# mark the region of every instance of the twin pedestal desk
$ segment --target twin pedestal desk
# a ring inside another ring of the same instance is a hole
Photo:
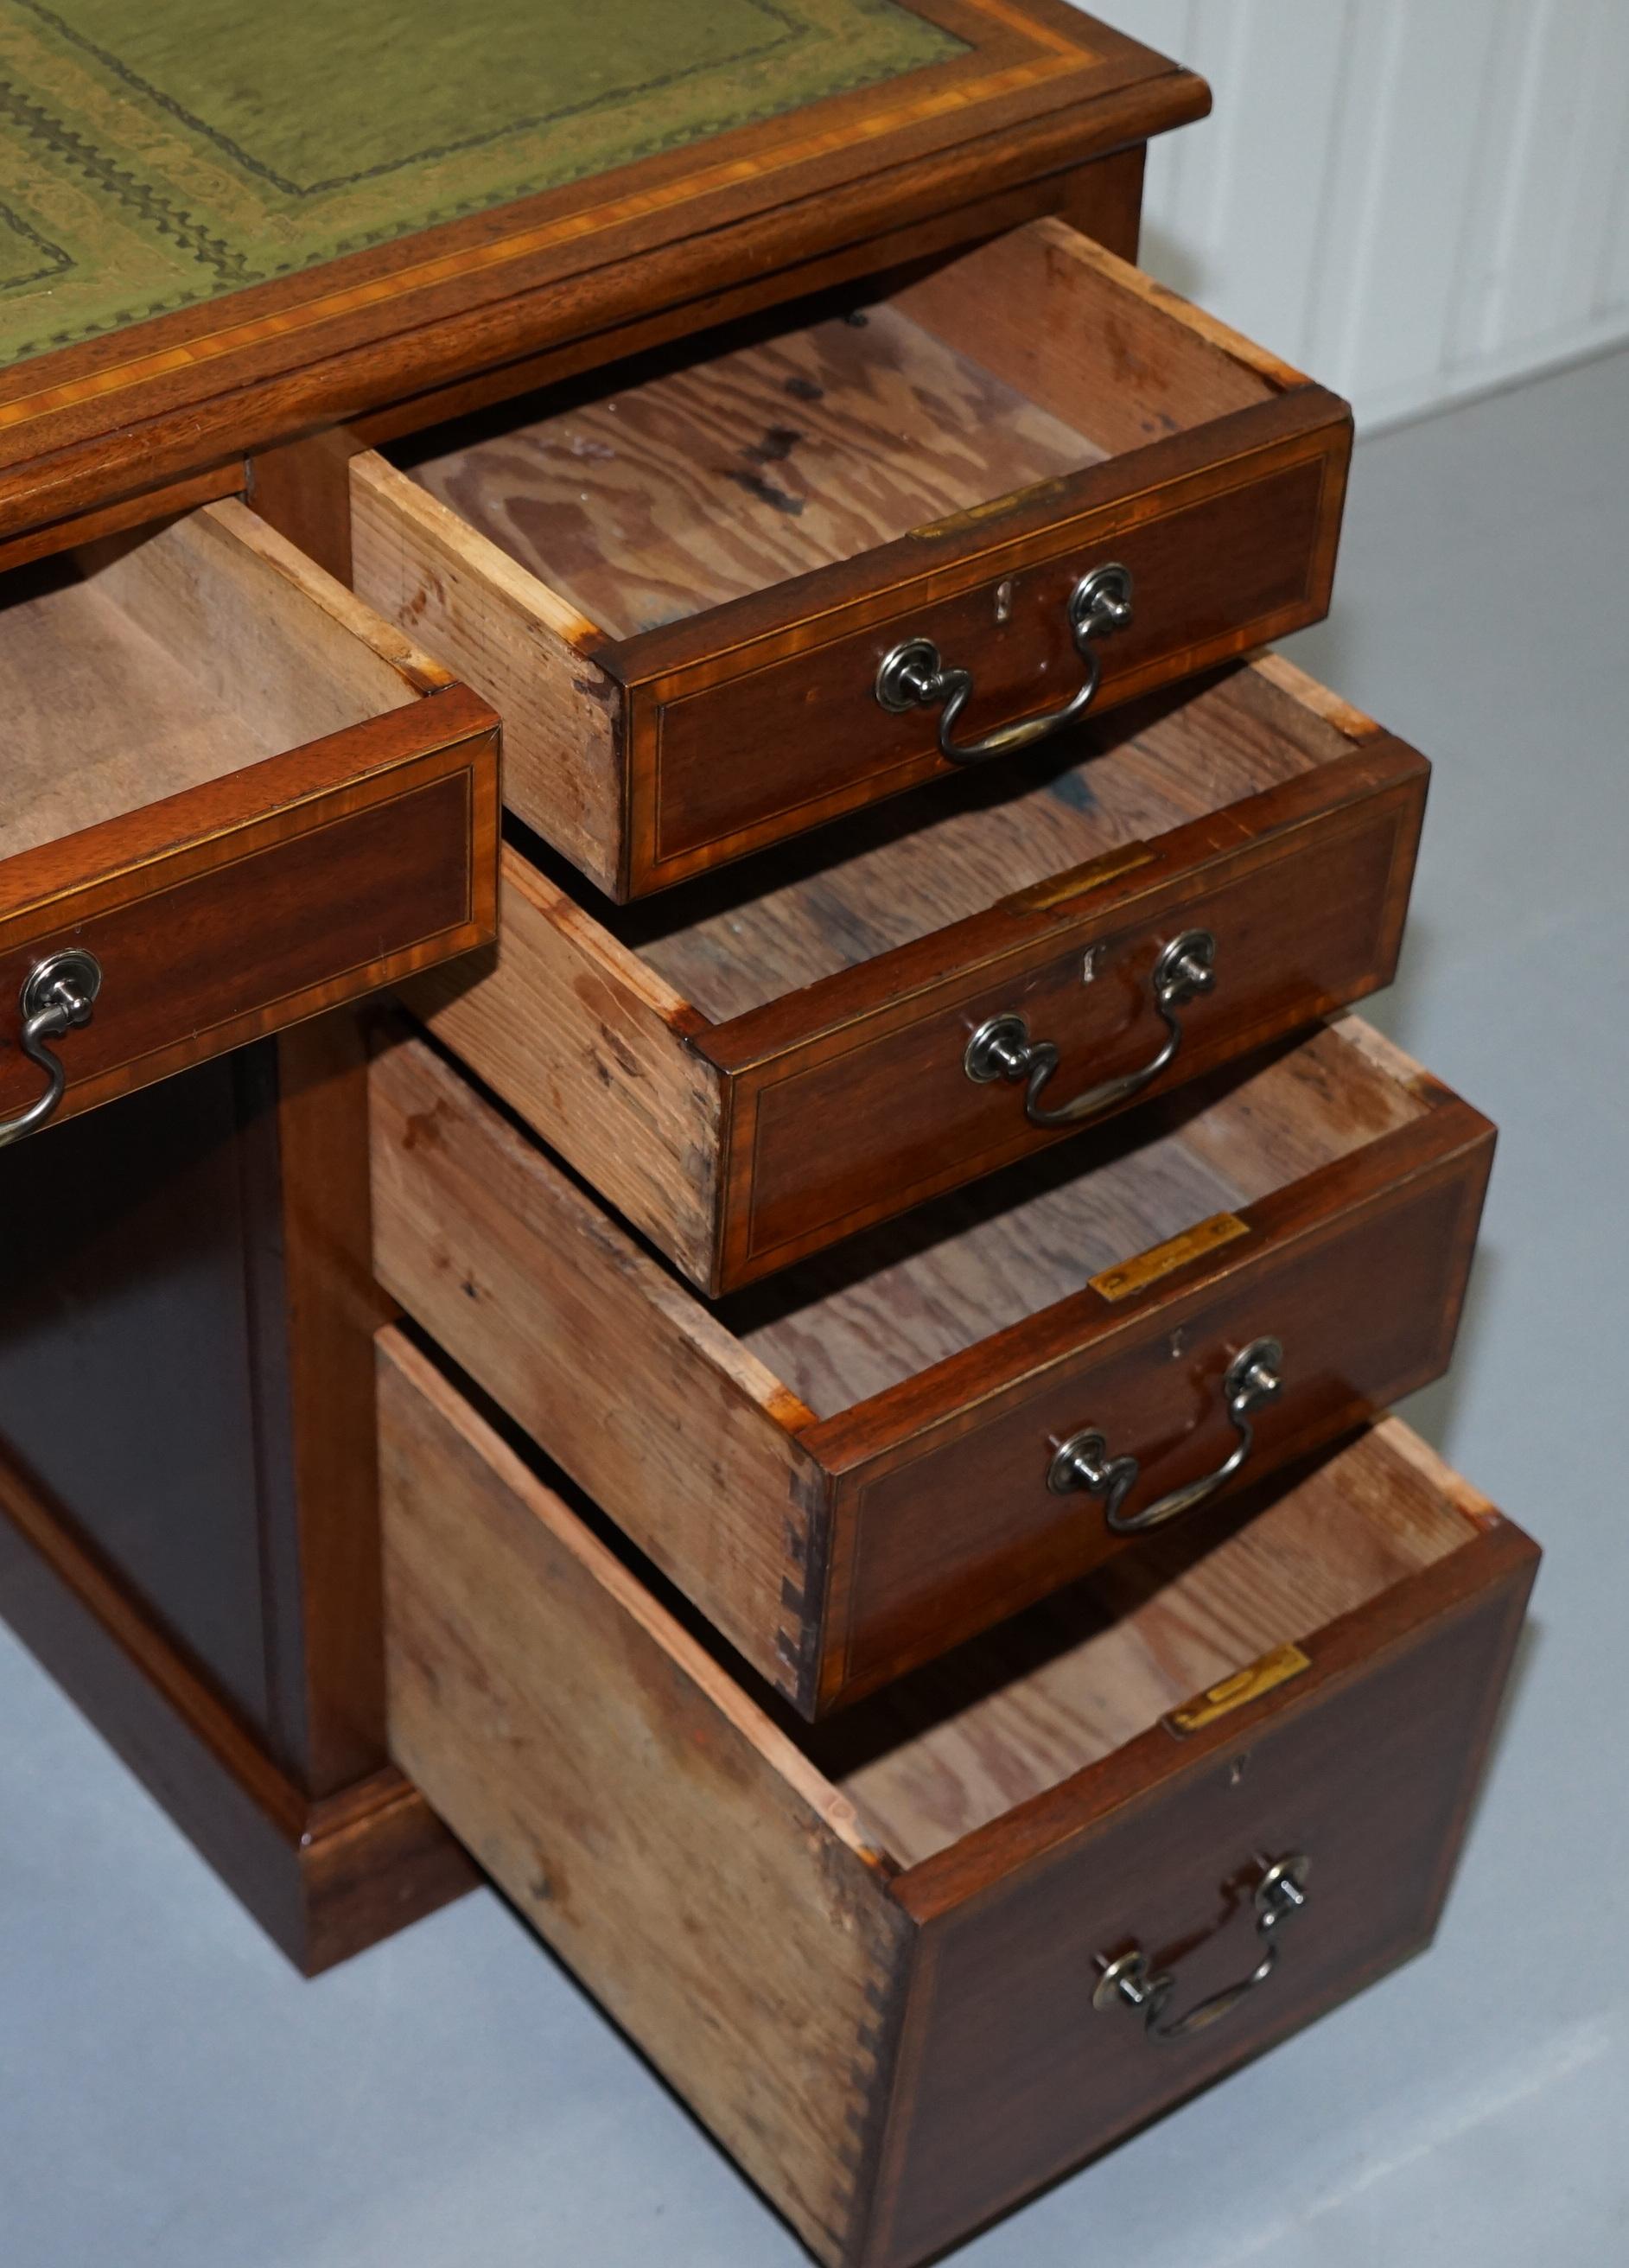
[[[826,2261],[908,2268],[1420,1948],[1437,1920],[1537,1557],[1532,1544],[1385,1410],[1449,1363],[1494,1138],[1485,1119],[1347,1012],[1394,970],[1426,796],[1426,760],[1270,650],[1328,606],[1350,446],[1345,405],[1135,267],[1143,145],[1207,107],[1192,75],[1052,0],[740,0],[526,12],[484,1],[444,22],[361,9],[225,57],[192,11],[70,7],[19,38],[13,274],[0,275],[0,651],[9,789],[0,839],[1,1605],[14,1626],[297,1964],[314,1972],[494,1876]]]

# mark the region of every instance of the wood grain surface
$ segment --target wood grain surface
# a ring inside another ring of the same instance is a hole
[[[851,2212],[854,2160],[877,2076],[883,2027],[907,1927],[881,1889],[879,1859],[855,1827],[851,1808],[804,1761],[793,1743],[470,1410],[424,1359],[391,1332],[381,1340],[381,1439],[392,1737],[396,1756],[435,1805],[815,2250],[828,2259],[841,2252]]]
[[[704,1288],[713,1280],[719,1228],[728,1088],[713,1064],[687,1042],[704,1022],[643,958],[621,945],[587,909],[512,844],[502,851],[501,937],[494,947],[437,967],[400,989],[404,1003],[573,1164],[616,1209]]]
[[[415,475],[430,492],[613,639],[624,639],[837,562],[1133,448],[1269,399],[1275,388],[1304,382],[1060,221],[1044,221],[943,262],[925,280],[803,326],[760,323],[748,342],[691,343],[601,375],[537,418],[490,420],[413,460]]]
[[[495,922],[496,735],[490,711],[457,688],[437,701],[406,709],[18,856],[0,871],[0,1033],[15,1041],[21,988],[36,961],[58,945],[77,942],[96,954],[106,977],[92,1020],[62,1042],[69,1084],[57,1116],[65,1116],[350,998],[489,938]],[[41,1074],[12,1046],[0,1057],[0,1108],[13,1108],[38,1093]]]
[[[896,1893],[921,1926],[876,2212],[860,2257],[866,2268],[908,2268],[1367,1984],[1430,1941],[1457,1859],[1538,1555],[1522,1532],[1496,1519],[1453,1550],[1310,1634],[1310,1670],[1186,1741],[1156,1725],[1051,1791],[991,1821],[899,1878]],[[1286,1931],[1274,1972],[1226,2018],[1176,2042],[1151,2043],[1130,2009],[1091,2006],[1103,1961],[1136,1946],[1174,1975],[1173,2018],[1248,1975],[1260,1955],[1251,1898],[1264,1861],[1293,1853],[1310,1859],[1306,1906]]]
[[[1075,1293],[1085,1281],[1217,1214],[1244,1209],[1420,1116],[1420,1099],[1355,1052],[1337,1031],[1324,1031],[1259,1069],[1214,1079],[1143,1112],[1104,1136],[1085,1138],[872,1232],[861,1244],[799,1264],[766,1285],[732,1296],[721,1309],[744,1343],[820,1416],[834,1416]]]
[[[1293,704],[1259,702],[1246,672],[1172,694],[988,771],[950,775],[911,797],[855,816],[840,836],[775,849],[746,869],[664,894],[648,907],[608,911],[605,921],[715,1024],[723,1024],[780,997],[984,913],[1002,900],[1069,875],[1111,853],[1224,808],[1347,753],[1349,744],[1320,719]]]
[[[1053,173],[1068,178],[1090,158],[1202,114],[1209,99],[1201,82],[1119,34],[1044,0],[917,0],[916,10],[965,42],[964,53],[904,82],[835,95],[816,107],[653,155],[612,180],[590,179],[246,289],[223,306],[193,307],[17,367],[0,388],[0,532],[63,519],[136,490],[201,472],[229,457],[614,326],[638,313],[693,300],[758,270],[766,281],[801,260]]]
[[[1492,1146],[1485,1120],[1417,1074],[1326,1032],[1268,1064],[1205,1083],[1139,1141],[1108,1131],[922,1211],[839,1263],[811,1263],[713,1307],[690,1295],[561,1170],[419,1041],[394,1043],[374,1067],[374,1233],[380,1279],[404,1307],[806,1716],[845,1703],[1084,1573],[1125,1546],[1095,1506],[1046,1488],[1051,1445],[1095,1422],[1141,1462],[1137,1505],[1213,1470],[1234,1444],[1221,1382],[1231,1354],[1266,1331],[1285,1341],[1285,1393],[1258,1418],[1249,1478],[1307,1454],[1441,1370],[1453,1339]],[[1198,1234],[1124,1286],[1093,1273],[1232,1211],[1229,1235]]]
[[[151,533],[107,541],[83,554],[77,567],[56,563],[7,583],[0,609],[0,666],[8,685],[7,809],[0,827],[0,859],[230,774],[263,757],[379,716],[450,681],[446,671],[320,573],[235,501],[225,501]]]
[[[944,770],[930,714],[885,715],[870,696],[878,661],[901,637],[921,636],[975,679],[970,731],[1033,712],[1081,673],[1067,619],[1070,590],[1091,564],[1124,557],[1141,592],[1132,626],[1104,644],[1103,706],[1239,652],[1317,614],[1327,597],[1350,433],[1343,407],[1059,219],[1043,219],[972,254],[953,253],[890,296],[745,322],[588,376],[539,403],[487,413],[417,445],[412,484],[363,467],[371,595],[396,622],[444,623],[472,681],[517,719],[507,794],[515,813],[619,898],[640,895]],[[579,751],[557,762],[560,730],[529,675],[532,622],[539,666],[596,739],[610,726],[627,799],[607,797],[597,758],[587,806]],[[1008,328],[1045,340],[1032,355],[1001,342]],[[491,616],[497,659],[483,654],[474,625]]]
[[[943,341],[959,342],[1005,384],[1053,414],[1083,421],[1107,452],[1129,449],[1306,382],[1302,373],[1192,303],[1145,275],[1116,250],[1059,217],[1037,223],[997,243],[978,244],[941,262],[899,293],[899,305],[907,317]]]
[[[1131,1286],[1097,1276],[1088,1288],[811,1429],[803,1441],[837,1478],[826,1638],[848,1627],[840,1671],[828,1655],[828,1703],[876,1685],[1111,1557],[1119,1541],[1096,1505],[1053,1494],[1046,1479],[1053,1447],[1084,1427],[1103,1429],[1114,1453],[1134,1455],[1140,1469],[1126,1509],[1139,1511],[1216,1471],[1239,1439],[1226,1413],[1224,1375],[1232,1355],[1263,1335],[1282,1343],[1282,1393],[1256,1414],[1245,1476],[1266,1475],[1387,1407],[1448,1366],[1493,1154],[1492,1128],[1464,1103],[1442,1095],[1426,1114],[1236,1211],[1246,1233],[1179,1244],[1153,1276]],[[1201,1526],[1227,1491],[1193,1514]]]
[[[697,359],[649,372],[636,367],[567,405],[415,464],[415,475],[432,494],[614,638],[626,637],[862,552],[921,526],[1099,460],[1104,448],[884,302]]]
[[[620,751],[620,688],[587,655],[598,633],[565,602],[525,575],[504,553],[429,492],[372,453],[363,453],[349,466],[352,571],[356,590],[382,616],[426,640],[492,703],[504,720],[507,793],[524,809],[529,801],[525,784],[533,766],[545,779],[553,840],[584,874],[607,892],[618,889],[623,835],[624,779]]]
[[[1305,1640],[1413,1572],[1467,1544],[1491,1510],[1452,1475],[1400,1446],[1415,1439],[1390,1419],[1368,1436],[1365,1455],[1340,1454],[1318,1465],[1287,1492],[1249,1498],[1216,1532],[1181,1528],[1149,1537],[1086,1580],[861,1704],[810,1737],[811,1746],[883,1848],[906,1867],[917,1863],[1147,1732],[1169,1713],[1285,1644]]]
[[[1240,655],[1314,619],[1327,607],[1344,488],[1350,421],[1333,399],[1304,388],[1221,421],[1004,501],[989,513],[947,521],[766,595],[653,631],[604,655],[627,678],[633,790],[629,881],[624,895],[642,895],[943,773],[936,710],[890,714],[874,696],[878,666],[897,644],[919,637],[974,681],[959,740],[1055,709],[1078,688],[1084,669],[1068,623],[1072,595],[1082,576],[1112,560],[1126,566],[1141,597],[1131,622],[1102,644],[1097,711]]]
[[[8,856],[238,770],[274,752],[268,720],[259,720],[210,694],[97,585],[54,570],[8,580],[0,616],[0,666],[7,688],[6,808],[0,824],[0,856]]]
[[[801,1669],[805,1585],[815,1582],[813,1525],[820,1476],[796,1440],[811,1415],[763,1364],[532,1147],[481,1106],[456,1073],[420,1043],[386,1043],[371,1073],[375,1263],[381,1283],[454,1354],[473,1364],[487,1389],[598,1497],[661,1569],[707,1603],[715,1623],[772,1681],[794,1683]]]
[[[95,953],[106,975],[95,1015],[64,1042],[67,1116],[484,941],[495,926],[496,718],[443,668],[240,504],[228,499],[149,533],[116,536],[83,555],[77,576],[55,565],[33,570],[0,616],[0,659],[17,667],[16,730],[1,768],[17,792],[0,830],[0,1033],[16,1037],[21,986],[38,959],[69,942]],[[40,1072],[12,1046],[0,1060],[0,1109],[12,1109],[38,1092]]]
[[[730,1289],[1059,1138],[1027,1123],[1019,1089],[972,1084],[961,1070],[968,1035],[990,1014],[1016,1012],[1060,1049],[1059,1094],[1144,1063],[1165,1035],[1150,999],[1152,968],[1165,941],[1197,924],[1217,938],[1218,986],[1183,1011],[1183,1049],[1163,1084],[1168,1088],[1372,990],[1394,967],[1425,796],[1425,760],[1286,667],[1251,665],[1119,711],[1061,750],[953,777],[852,820],[840,841],[815,836],[632,907],[606,908],[534,838],[517,832],[505,851],[503,937],[493,954],[436,969],[407,996],[440,1038],[704,1290]]]
[[[440,1368],[393,1331],[379,1344],[393,1735],[404,1762],[527,1915],[826,2260],[844,2268],[909,2268],[1097,2146],[1357,1987],[1425,1940],[1442,1903],[1536,1559],[1531,1544],[1395,1423],[1372,1429],[1208,1539],[1171,1538],[826,1729],[792,1728],[606,1546],[541,1469],[503,1440]],[[1308,1896],[1272,1977],[1229,2019],[1173,2046],[1153,2046],[1127,2011],[1090,2007],[1101,1961],[1135,1944],[1177,1970],[1185,2008],[1258,1959],[1249,1896],[1268,1858],[1309,1854]],[[1201,1679],[1294,1640],[1296,1672],[1179,1734],[1166,1714]]]
[[[1047,1095],[1061,1109],[1101,1081],[1142,1071],[1171,1035],[1156,1006],[1156,970],[1169,944],[1195,928],[1213,938],[1216,984],[1177,1012],[1181,1042],[1163,1072],[1130,1101],[1162,1095],[1383,983],[1396,963],[1427,779],[1422,760],[1398,743],[1373,743],[1362,753],[1017,895],[963,929],[873,964],[869,1000],[842,978],[696,1039],[695,1045],[734,1074],[721,1281],[759,1277],[938,1192],[1089,1130],[1033,1124],[1021,1084],[972,1082],[964,1068],[969,1036],[994,1015],[1020,1016],[1031,1040],[1058,1051]]]

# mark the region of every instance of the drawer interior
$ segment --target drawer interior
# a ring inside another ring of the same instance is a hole
[[[621,908],[593,899],[595,918],[677,994],[718,1024],[987,910],[988,906],[1351,755],[1352,741],[1331,721],[1257,666],[1236,667],[1199,688],[1163,693],[1108,715],[1060,743],[982,771],[958,772],[847,821],[838,850],[819,837],[777,846],[752,861]],[[584,887],[534,840],[528,846],[559,884],[585,902]]]
[[[1478,1538],[1498,1515],[1492,1506],[1398,1418],[1382,1419],[1280,1480],[1259,1484],[1222,1513],[1142,1539],[1091,1573],[815,1725],[798,1719],[525,1434],[431,1355],[385,1334],[382,1378],[387,1500],[405,1489],[461,1537],[480,1525],[451,1487],[422,1428],[419,1394],[457,1415],[457,1427],[569,1537],[575,1552],[598,1568],[600,1587],[639,1601],[641,1617],[707,1690],[730,1693],[738,1721],[758,1720],[755,1742],[818,1795],[821,1808],[902,1873],[1122,1749],[1180,1710],[1220,1715],[1271,1683],[1244,1687],[1242,1675],[1295,1647],[1313,1652],[1320,1631]],[[401,1421],[399,1375],[418,1381],[410,1424]],[[451,1599],[466,1588],[443,1565],[437,1587]],[[525,1627],[524,1589],[503,1611]],[[1285,1684],[1304,1664],[1276,1666]]]
[[[529,1918],[775,2199],[801,2213],[815,2171],[836,2159],[848,2191],[855,2131],[872,2135],[877,2174],[853,2245],[816,2239],[824,2259],[926,2260],[1007,2201],[1252,2051],[1421,1943],[1435,1922],[1535,1557],[1525,1539],[1394,1419],[1373,1426],[1215,1523],[1177,1529],[825,1727],[799,1725],[525,1440],[494,1426],[422,1344],[387,1329],[379,1343],[381,1497],[391,1747],[397,1761]],[[1247,1974],[1251,1896],[1269,1858],[1308,1853],[1317,1889],[1287,1977],[1192,2050],[1152,2045],[1128,2018],[1092,2010],[1102,1962],[1136,1945],[1161,1965],[1178,1962],[1185,2007]]]
[[[1138,1112],[1131,1126],[1084,1134],[873,1231],[855,1245],[826,1252],[716,1303],[732,1333],[819,1418],[832,1417],[1078,1292],[1083,1283],[1221,1214],[1251,1204],[1406,1123],[1429,1108],[1403,1057],[1393,1065],[1384,1042],[1356,1022],[1325,1029],[1271,1058],[1203,1080]]]
[[[1037,224],[951,259],[884,295],[802,306],[602,370],[574,387],[416,441],[409,469],[433,495],[613,639],[684,619],[1272,397],[1273,380],[1095,247],[1068,261],[1048,257],[1048,224]]]
[[[1266,1503],[1246,1498],[1217,1527],[1180,1528],[1120,1555],[1094,1576],[1034,1607],[801,1736],[827,1777],[854,1803],[866,1829],[902,1868],[917,1864],[1123,1746],[1222,1683],[1377,1597],[1396,1583],[1471,1541],[1488,1507],[1399,1423],[1387,1422]]]
[[[7,858],[135,810],[413,701],[415,690],[373,642],[406,643],[369,616],[364,608],[239,504],[229,502],[69,559],[48,561],[7,578],[0,613],[0,680],[7,688],[0,858]]]

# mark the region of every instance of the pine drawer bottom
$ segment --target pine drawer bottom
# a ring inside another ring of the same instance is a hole
[[[1394,1420],[1237,1506],[1225,1521],[1136,1551],[820,1727],[807,1727],[692,1633],[413,1344],[388,1330],[379,1343],[390,1722],[395,1757],[484,1866],[635,2038],[825,2262],[899,2268],[928,2257],[1421,1948],[1436,1922],[1537,1557],[1534,1545]]]

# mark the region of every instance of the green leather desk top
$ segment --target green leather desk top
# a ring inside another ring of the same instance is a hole
[[[561,345],[572,352],[665,312],[707,307],[734,291],[751,303],[903,227],[1049,178],[1204,114],[1208,93],[1192,75],[1059,0],[0,0],[0,545],[48,549],[82,515],[164,492],[165,509],[244,486],[246,455],[334,423],[407,414],[436,392]]]
[[[889,0],[0,0],[0,366],[198,303],[940,62],[964,50],[964,40]]]

